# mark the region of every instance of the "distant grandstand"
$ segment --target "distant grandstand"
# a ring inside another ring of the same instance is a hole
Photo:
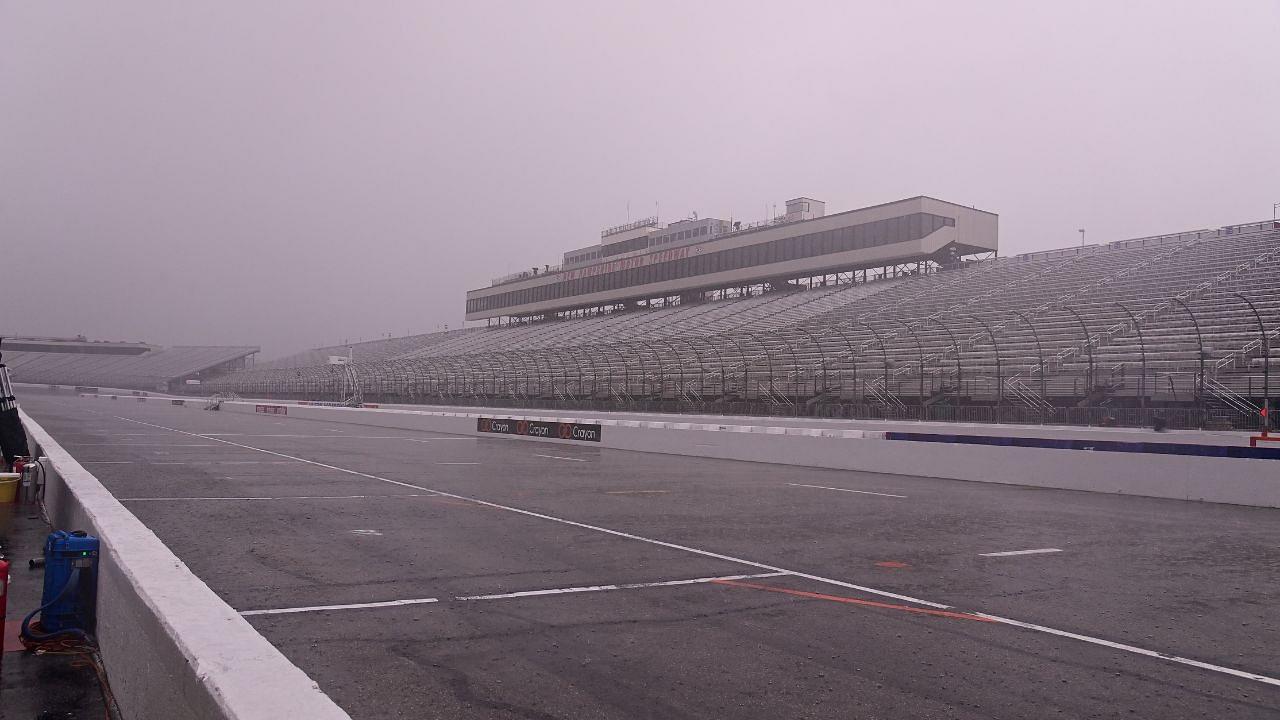
[[[229,375],[209,383],[207,389],[283,398],[594,409],[796,414],[846,417],[1137,425],[1161,421],[1173,426],[1257,429],[1266,396],[1277,395],[1266,358],[1280,354],[1280,223],[1264,221],[1000,258],[938,262],[959,255],[943,246],[896,264],[765,279],[737,286],[711,286],[655,300],[547,312],[499,325],[351,345],[349,365],[330,365],[319,359],[348,352],[348,348],[327,348]]]
[[[144,343],[91,341],[82,337],[69,338],[6,337],[0,346],[5,364],[9,366],[14,382],[62,385],[97,386],[154,391],[176,391],[250,366],[259,347],[185,346],[162,348]]]

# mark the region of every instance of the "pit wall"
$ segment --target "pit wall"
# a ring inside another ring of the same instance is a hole
[[[877,430],[700,423],[556,416],[339,407],[239,401],[221,403],[222,411],[241,413],[275,413],[293,417],[378,427],[490,437],[515,442],[556,443],[687,456],[1097,492],[1280,508],[1280,447],[1252,449],[1235,442],[1225,446],[1206,443],[1204,439],[1135,431],[1073,429],[1066,438],[1051,428],[1042,428],[989,426],[962,433],[953,426],[940,435],[935,427]],[[479,432],[479,418],[601,425],[599,443]]]
[[[28,415],[20,413],[33,455],[47,457],[44,505],[54,528],[87,531],[101,540],[97,596],[97,637],[112,689],[125,719],[180,718],[198,720],[275,720],[292,717],[322,720],[349,720],[349,716],[248,623],[199,579],[138,519]]]

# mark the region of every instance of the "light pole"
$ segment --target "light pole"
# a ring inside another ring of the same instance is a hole
[[[1079,229],[1078,232],[1080,233],[1081,241],[1082,248],[1085,244],[1085,239],[1086,229]]]

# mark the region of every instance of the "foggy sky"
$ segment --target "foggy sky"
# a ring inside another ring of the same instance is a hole
[[[754,221],[798,194],[826,200],[829,213],[922,194],[998,212],[1002,255],[1078,244],[1080,227],[1092,242],[1267,218],[1280,198],[1280,2],[597,3],[523,2],[27,2],[0,0],[0,331],[174,344],[259,344],[267,358],[317,345],[461,325],[465,292],[507,272],[558,261],[562,252],[594,243],[601,229],[660,210],[664,222],[698,214]]]

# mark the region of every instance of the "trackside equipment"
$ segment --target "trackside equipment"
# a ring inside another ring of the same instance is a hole
[[[41,606],[27,615],[23,621],[20,636],[25,643],[39,643],[65,636],[87,639],[94,629],[97,573],[99,554],[99,540],[81,531],[54,531],[48,535],[44,548],[45,569],[42,602]],[[38,612],[41,617],[37,627],[33,627],[31,621]]]

